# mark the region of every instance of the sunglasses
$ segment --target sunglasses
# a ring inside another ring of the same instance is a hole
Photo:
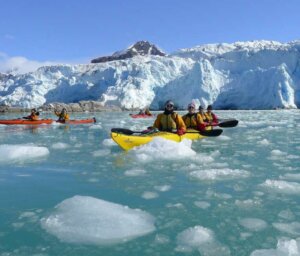
[[[195,109],[195,108],[191,106],[189,107],[187,108],[189,109]]]
[[[168,108],[173,108],[173,105],[169,104],[165,106]]]

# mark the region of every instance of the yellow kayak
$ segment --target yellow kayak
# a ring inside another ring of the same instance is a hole
[[[113,128],[111,132],[111,137],[121,148],[125,150],[129,150],[137,146],[143,145],[148,143],[157,137],[161,137],[165,139],[174,141],[179,142],[185,139],[196,140],[204,138],[207,136],[211,136],[213,137],[218,136],[222,133],[221,129],[212,130],[208,131],[200,132],[196,130],[192,130],[188,129],[184,135],[180,136],[175,133],[167,132],[158,132],[147,134],[142,134],[142,132],[134,132],[126,129],[118,128]]]

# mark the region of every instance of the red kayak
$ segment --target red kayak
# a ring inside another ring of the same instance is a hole
[[[96,121],[95,117],[90,119],[74,120],[60,121],[56,121],[57,123],[68,124],[80,124],[95,123]]]
[[[50,124],[54,121],[51,119],[44,119],[38,120],[32,121],[34,120],[17,119],[14,119],[10,120],[0,120],[0,124],[7,125],[35,125],[46,124]]]
[[[155,116],[151,114],[152,115],[142,114],[131,114],[129,115],[133,118],[150,118]]]

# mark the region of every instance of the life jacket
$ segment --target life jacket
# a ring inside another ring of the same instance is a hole
[[[30,119],[34,121],[39,120],[39,116],[35,114],[31,114],[33,115],[30,115]]]
[[[172,112],[174,113],[170,114],[162,114],[160,120],[160,124],[161,126],[160,130],[165,131],[172,131],[177,129],[177,125],[175,120],[177,119],[177,113]]]
[[[218,122],[217,118],[215,114],[211,112],[211,113],[206,112],[205,114],[206,118],[209,122]]]
[[[59,117],[58,121],[65,121],[69,120],[69,116],[68,113],[62,113],[58,114],[55,114]]]
[[[197,114],[201,117],[204,122],[207,122],[208,121],[205,113],[198,112]]]
[[[186,128],[196,129],[197,127],[197,113],[189,114],[189,113],[185,115],[182,118],[186,126]]]

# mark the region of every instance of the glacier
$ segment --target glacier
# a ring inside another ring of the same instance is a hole
[[[0,74],[0,105],[29,108],[36,107],[55,102],[73,103],[85,100],[97,101],[104,106],[117,106],[123,109],[133,109],[149,107],[154,110],[163,108],[164,102],[169,99],[173,100],[179,109],[185,109],[188,103],[192,101],[196,104],[206,106],[211,103],[215,109],[261,109],[300,108],[300,63],[300,41],[294,41],[286,43],[262,40],[258,41],[212,44],[201,45],[191,48],[181,49],[166,56],[138,55],[128,59],[111,61],[103,63],[70,65],[62,64],[42,67],[33,72],[22,74]]]

